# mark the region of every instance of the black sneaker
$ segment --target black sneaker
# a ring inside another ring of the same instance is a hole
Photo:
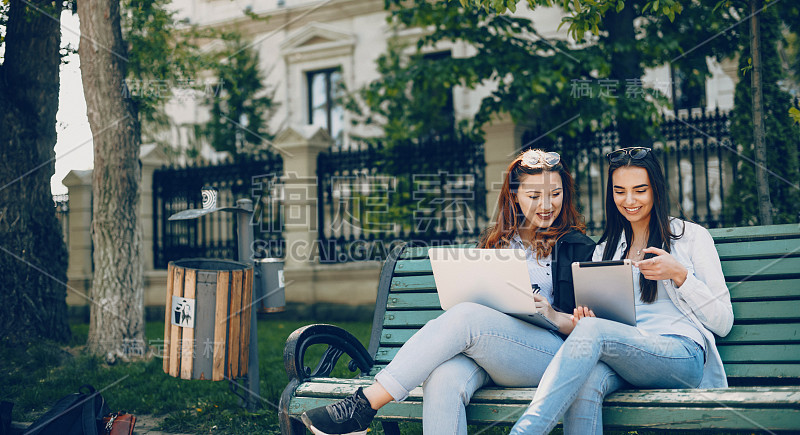
[[[367,430],[377,411],[372,409],[369,402],[363,393],[362,388],[361,387],[351,396],[327,406],[312,409],[303,413],[301,418],[306,427],[315,435],[331,435],[335,434],[362,435],[366,434]]]

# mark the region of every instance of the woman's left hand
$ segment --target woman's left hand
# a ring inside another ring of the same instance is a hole
[[[652,247],[648,247],[642,252],[655,254],[656,257],[634,262],[634,264],[642,273],[646,279],[657,281],[667,279],[672,279],[676,286],[680,287],[685,282],[688,271],[674,256],[660,248]]]

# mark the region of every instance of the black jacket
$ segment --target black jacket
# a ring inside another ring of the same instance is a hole
[[[554,247],[553,260],[551,267],[553,275],[553,307],[562,312],[571,313],[575,307],[574,290],[571,267],[572,262],[590,261],[596,244],[587,236],[578,231],[573,230],[560,238]]]

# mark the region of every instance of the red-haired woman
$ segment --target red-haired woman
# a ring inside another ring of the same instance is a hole
[[[406,342],[389,365],[377,374],[373,384],[334,404],[309,410],[302,415],[303,423],[315,434],[364,434],[378,409],[392,400],[403,401],[412,389],[423,383],[423,429],[425,434],[467,434],[465,407],[475,390],[487,384],[516,387],[537,385],[549,363],[573,328],[572,312],[575,307],[570,266],[572,262],[590,260],[595,244],[584,233],[584,224],[573,203],[575,182],[557,153],[530,149],[515,158],[508,167],[499,198],[496,223],[484,232],[480,246],[484,248],[508,248],[525,250],[532,288],[536,289],[533,304],[560,328],[558,332],[545,329],[487,307],[472,303],[458,304],[428,323]]]

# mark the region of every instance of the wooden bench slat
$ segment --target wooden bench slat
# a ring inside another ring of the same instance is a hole
[[[755,280],[762,280],[768,278],[787,278],[800,276],[800,257],[791,257],[793,258],[771,259],[758,259],[732,260],[722,261],[722,269],[725,276],[728,281],[735,279],[739,280],[742,278],[755,278]]]
[[[638,427],[648,430],[667,430],[698,431],[706,429],[740,431],[738,430],[752,431],[754,426],[760,431],[787,431],[796,430],[800,416],[800,410],[788,409],[760,409],[723,407],[715,408],[662,408],[655,404],[645,407],[603,407],[603,416],[604,428],[631,427]]]
[[[758,301],[738,302],[733,302],[734,322],[736,323],[758,321],[778,322],[795,321],[800,320],[800,301],[796,300],[790,300],[786,301],[774,301],[762,302]]]
[[[791,380],[793,383],[800,379],[800,364],[772,363],[738,363],[732,362],[724,364],[727,377],[730,379],[737,378],[763,378]],[[373,376],[386,366],[387,362],[377,362],[368,375]]]
[[[786,277],[795,277],[800,276],[800,257],[788,257],[779,259],[749,259],[727,260],[722,261],[722,266],[723,272],[728,280],[738,280],[756,275],[761,279],[768,277],[773,277],[777,278]],[[413,260],[402,260],[397,263],[395,269],[395,275],[419,275],[432,273],[431,265],[429,259],[415,259]]]
[[[789,319],[800,318],[800,301],[796,300],[769,301],[744,299],[734,301],[732,305],[737,320],[771,319]],[[390,295],[386,305],[388,310],[437,310],[441,308],[438,293],[400,293]],[[760,310],[778,308],[776,312],[765,312]]]
[[[779,324],[770,324],[762,325],[744,324],[746,325],[735,324],[727,336],[717,339],[717,344],[738,343],[762,343],[779,342],[800,343],[800,325],[796,323],[781,323]]]
[[[404,250],[400,257],[401,260],[410,259],[427,259],[430,247],[411,247]],[[469,243],[450,245],[445,247],[475,247],[477,243]]]
[[[401,276],[393,278],[391,284],[391,292],[404,292],[427,291],[436,291],[435,279],[431,273],[430,275],[412,276]]]
[[[783,279],[779,280],[755,281],[730,282],[727,284],[733,301],[737,300],[756,299],[760,300],[777,299],[800,299],[800,279]]]
[[[800,321],[800,300],[789,300],[787,301],[774,301],[762,302],[758,301],[736,302],[732,303],[735,321],[739,323],[746,322],[765,321],[774,322]],[[384,326],[394,327],[413,326],[421,326],[444,312],[440,309],[431,309],[429,310],[407,311],[387,311],[384,316]]]
[[[718,346],[718,350],[724,363],[735,362],[776,362],[795,363],[800,364],[800,344],[754,344],[750,345],[744,344],[726,345],[722,343]],[[394,346],[390,347],[384,346],[379,348],[375,356],[375,360],[383,363],[387,363],[393,359],[399,350],[400,346]]]
[[[782,299],[793,298],[800,298],[800,279],[780,279],[776,280],[758,281],[729,282],[728,287],[730,291],[732,299],[765,299],[778,298]],[[397,277],[392,280],[391,290],[393,293],[418,292],[436,292],[435,281],[433,275],[420,275],[418,276],[409,276]]]
[[[791,380],[793,383],[800,379],[800,364],[794,363],[743,363],[729,362],[724,364],[727,378],[767,378]],[[376,361],[375,365],[368,375],[373,376],[386,366],[389,361]]]
[[[420,327],[429,321],[441,315],[444,311],[440,309],[435,310],[405,311],[387,311],[384,316],[384,326],[395,327],[400,327],[411,326]]]
[[[729,362],[724,364],[727,378],[778,378],[796,381],[800,378],[800,363],[742,363]]]
[[[790,431],[797,428],[797,422],[800,417],[800,410],[786,409],[732,408],[728,407],[708,408],[643,406],[639,407],[629,407],[603,406],[603,419],[605,428],[628,427],[641,427],[647,429],[690,431],[708,429],[737,430],[747,430],[752,428],[755,422],[760,430],[779,431]],[[468,424],[495,424],[512,425],[525,410],[525,406],[510,404],[471,403],[466,409]],[[420,402],[405,401],[400,403],[390,402],[378,412],[376,419],[390,421],[422,421],[422,407]],[[299,414],[309,409],[334,403],[332,399],[318,398],[295,398],[289,406],[291,414]]]
[[[796,224],[786,224],[763,226],[738,227],[709,229],[709,231],[716,243],[729,243],[743,240],[770,239],[797,238],[800,234],[800,225]]]
[[[700,395],[696,389],[665,389],[621,390],[610,395],[605,400],[605,404],[617,404],[640,405],[656,402],[666,405],[680,406],[685,404],[687,400],[692,400],[696,406],[716,407],[721,405],[744,406],[787,406],[800,409],[800,386],[778,387],[732,387],[725,389],[705,389]],[[324,397],[343,398],[349,396],[359,387],[365,387],[374,382],[372,378],[345,379],[329,378],[317,378],[297,386],[296,395],[304,397]],[[536,391],[536,387],[524,388],[509,388],[485,387],[478,390],[472,397],[471,402],[500,402],[526,404],[531,402]],[[421,402],[423,395],[422,387],[415,387],[409,394],[408,400]]]
[[[727,345],[722,343],[717,347],[723,362],[749,362],[774,361],[800,363],[800,345],[792,344],[772,344],[750,345],[741,344]]]
[[[783,324],[749,325],[734,325],[727,337],[717,338],[717,344],[726,346],[743,344],[768,343],[800,344],[800,325],[793,323],[787,323]],[[406,342],[412,335],[418,331],[417,327],[407,329],[383,329],[381,336],[381,346],[400,346]]]
[[[793,239],[773,240],[751,241],[726,243],[715,245],[719,256],[722,261],[733,259],[744,258],[779,257],[787,255],[800,255],[800,238]]]
[[[408,329],[383,329],[381,336],[381,346],[392,345],[401,345],[405,343],[412,335],[419,330],[416,328],[412,328]]]
[[[410,259],[408,260],[401,260],[397,262],[394,271],[395,275],[429,274],[432,273],[431,265],[429,259]]]
[[[666,423],[669,427],[687,429],[698,423],[688,416],[711,412],[716,416],[707,422],[720,429],[720,410],[725,407],[736,417],[746,415],[758,418],[768,415],[778,418],[781,422],[757,423],[763,427],[772,430],[781,430],[794,427],[792,422],[782,421],[790,416],[800,416],[800,386],[788,387],[739,387],[711,390],[623,390],[609,395],[604,402],[604,421],[607,412],[616,415],[614,423],[606,422],[608,426],[623,424],[630,418],[629,410],[648,409],[664,416],[650,419],[647,427],[654,428],[653,421],[659,427]],[[486,423],[494,421],[513,423],[529,404],[535,394],[536,388],[482,388],[475,393],[467,409],[469,423]],[[300,385],[297,389],[293,413],[300,413],[312,407],[322,406],[349,395],[359,387],[368,386],[373,380],[369,378],[347,380],[333,379],[318,379]],[[421,419],[422,387],[417,387],[411,391],[408,398],[400,404],[393,403],[382,408],[378,415],[378,419]],[[733,419],[725,428],[749,428],[754,422],[737,422]],[[678,415],[676,420],[664,413],[671,412]],[[390,405],[403,405],[391,409]],[[489,416],[483,414],[491,412]]]
[[[393,294],[389,295],[387,303],[387,309],[439,309],[441,306],[438,293],[409,293],[405,294]]]

